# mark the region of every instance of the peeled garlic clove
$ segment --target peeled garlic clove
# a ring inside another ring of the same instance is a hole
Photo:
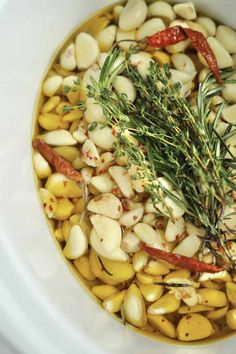
[[[155,230],[150,226],[146,224],[142,223],[139,223],[133,227],[134,232],[135,232],[140,239],[144,242],[150,245],[153,245],[159,243],[159,238]]]
[[[137,327],[141,328],[145,326],[147,321],[146,312],[144,301],[141,293],[137,286],[133,283],[134,284],[131,284],[126,293],[124,299],[124,305],[123,303],[124,313],[125,317],[128,322]]]
[[[91,167],[85,166],[87,167],[82,168],[81,170],[81,174],[83,181],[86,185],[90,184],[90,180],[94,172],[94,169]]]
[[[235,125],[236,123],[236,104],[234,104],[232,105],[227,107],[223,109],[222,114],[222,116],[224,120],[225,121],[231,124]]]
[[[180,270],[173,271],[167,275],[165,276],[164,281],[165,282],[166,282],[170,279],[175,278],[190,278],[191,272],[188,270],[184,269],[180,269]]]
[[[111,193],[105,193],[99,195],[93,199],[90,200],[87,206],[88,210],[94,213],[100,214],[114,219],[118,219],[121,215],[122,211],[122,205],[119,199]]]
[[[230,53],[236,53],[236,33],[234,30],[227,26],[223,25],[219,25],[217,28],[216,33],[216,38],[226,50]]]
[[[146,301],[151,302],[153,302],[159,299],[162,295],[164,290],[162,286],[153,284],[145,284],[139,283],[138,285],[141,292]]]
[[[76,67],[75,49],[75,47],[74,43],[72,43],[68,45],[68,46],[62,54],[61,53],[60,60],[60,64],[64,70],[73,71]]]
[[[191,81],[191,76],[188,74],[179,70],[174,69],[170,69],[171,75],[171,80],[174,82],[179,82],[183,84],[188,83],[186,82]]]
[[[164,19],[168,23],[174,20],[175,18],[176,17],[171,5],[169,3],[162,1],[154,1],[148,8],[148,13],[149,17],[159,17]]]
[[[51,174],[51,168],[49,164],[45,158],[37,151],[35,151],[33,152],[33,156],[34,168],[36,173],[39,178],[46,178],[50,176]]]
[[[141,40],[145,38],[146,37],[151,36],[158,32],[163,30],[166,28],[165,24],[162,19],[158,18],[154,18],[149,20],[140,26],[138,30],[137,29],[136,38],[137,40]]]
[[[70,132],[64,129],[60,129],[58,130],[50,131],[42,135],[42,140],[43,138],[44,142],[50,145],[64,146],[68,146],[77,144],[77,141],[75,140]]]
[[[77,198],[82,196],[82,193],[80,188],[78,184],[74,181],[68,178],[62,174],[60,173],[54,173],[49,176],[45,185],[45,188],[49,190],[55,197],[72,198]]]
[[[173,221],[172,220],[168,220],[167,225],[165,231],[165,238],[168,242],[172,242],[177,240],[180,239],[183,234],[185,230],[185,222],[183,218],[184,217],[180,217]]]
[[[231,281],[231,277],[229,273],[225,270],[215,273],[209,273],[205,272],[201,273],[198,279],[199,282],[202,282],[210,280],[217,280],[225,282]]]
[[[49,98],[43,105],[41,109],[41,113],[48,113],[54,110],[59,104],[61,99],[60,96],[53,96]]]
[[[124,31],[129,31],[135,29],[141,25],[145,20],[147,15],[147,6],[144,0],[129,0],[126,5],[121,11],[119,19],[119,27]]]
[[[235,212],[236,208],[236,204],[235,203],[230,206],[226,206],[224,209],[224,213],[223,213],[221,222],[224,229],[229,232],[229,230],[234,230],[236,226],[236,217]],[[228,146],[228,142],[227,140],[227,144]]]
[[[141,62],[145,62],[149,63],[149,62],[151,59],[152,58],[150,54],[146,52],[140,51],[140,52],[132,54],[130,57],[130,61],[131,65],[136,66]]]
[[[90,241],[91,247],[95,250],[98,255],[104,257],[104,258],[120,262],[126,262],[129,258],[128,254],[124,252],[121,248],[116,249],[114,252],[107,251],[107,250],[104,246],[104,242],[102,242],[100,237],[98,235],[94,228],[91,230],[90,237]]]
[[[184,314],[188,314],[202,312],[214,310],[214,308],[209,306],[198,304],[194,306],[190,306],[184,305],[179,308],[178,313],[182,315]]]
[[[196,69],[194,64],[192,60],[188,55],[181,53],[176,53],[171,56],[171,58],[172,62],[175,68],[180,71],[186,73],[192,80],[196,74]]]
[[[225,84],[223,90],[222,89],[222,94],[223,98],[222,101],[224,99],[229,101],[236,102],[236,91],[235,84],[233,83],[229,84]],[[230,80],[234,80],[236,79],[236,75],[235,74],[231,76],[230,75]],[[233,113],[232,111],[232,115],[233,117]]]
[[[64,255],[69,259],[76,259],[82,256],[86,253],[88,247],[88,243],[87,238],[84,232],[80,226],[78,225],[73,225],[70,231],[69,237],[66,244],[65,248],[63,250]]]
[[[196,16],[196,11],[193,3],[189,2],[187,3],[175,4],[173,8],[175,13],[181,17],[188,20],[192,20],[196,19],[197,15]]]
[[[116,139],[111,128],[110,127],[99,124],[97,124],[97,126],[92,130],[91,131],[89,127],[88,130],[88,135],[92,142],[97,146],[103,149],[107,150],[111,150]]]
[[[113,252],[118,249],[119,249],[121,242],[121,229],[119,223],[115,220],[103,215],[96,214],[91,216],[90,219],[100,240],[100,241],[105,249],[109,252]]]
[[[144,272],[151,275],[165,275],[169,273],[170,271],[168,267],[163,263],[159,261],[150,260],[147,264],[144,269]]]
[[[199,294],[201,299],[200,303],[204,305],[215,307],[222,307],[227,305],[228,303],[228,301],[225,293],[216,289],[206,288],[202,288],[198,290],[198,294]],[[227,291],[227,284],[229,283],[226,283],[226,293]]]
[[[94,167],[98,166],[100,162],[100,158],[97,150],[96,147],[93,142],[89,139],[87,139],[84,143],[82,147],[82,158],[85,163],[89,166]]]
[[[129,253],[133,253],[139,251],[140,247],[139,246],[140,240],[135,233],[131,231],[128,231],[123,235],[122,240],[121,247],[125,252]]]
[[[92,293],[98,297],[99,299],[103,300],[117,293],[118,291],[116,287],[108,284],[103,284],[101,285],[96,285],[91,288]]]
[[[230,302],[235,306],[236,304],[236,284],[233,282],[227,282],[226,285],[226,290],[227,296]]]
[[[173,217],[176,218],[181,217],[185,212],[185,210],[175,202],[172,198],[168,197],[165,198],[165,203],[167,204],[170,209],[171,207]],[[159,203],[159,204],[155,206],[166,215],[166,210],[162,203]],[[181,201],[181,197],[179,195],[176,191],[172,191],[172,194]]]
[[[147,224],[153,227],[155,227],[156,226],[157,218],[155,214],[153,213],[148,213],[143,216],[143,220],[142,220],[144,224]]]
[[[136,96],[136,90],[131,80],[130,80],[124,76],[119,75],[119,76],[116,77],[113,83],[113,85],[115,89],[118,94],[124,94],[127,96],[127,100],[132,102],[135,100]]]
[[[85,126],[83,122],[81,122],[78,126],[73,132],[72,135],[77,141],[77,142],[81,144],[85,142],[85,141],[88,137],[87,138],[86,130]]]
[[[86,110],[84,113],[84,117],[88,124],[95,122],[100,123],[104,123],[105,121],[105,117],[103,112],[102,107],[95,103],[90,99],[87,99],[86,104]]]
[[[111,25],[107,27],[98,34],[96,38],[98,42],[99,47],[102,53],[103,52],[107,52],[111,49],[116,37],[117,26],[113,25]]]
[[[207,17],[201,17],[201,16],[197,18],[196,21],[198,23],[202,26],[204,27],[207,32],[209,36],[215,36],[216,32],[216,27],[215,23],[211,18]]]
[[[96,188],[100,193],[111,193],[115,185],[111,177],[108,173],[105,173],[100,175],[92,177],[90,180],[90,184]]]
[[[146,78],[149,73],[150,65],[150,61],[140,61],[142,62],[138,63],[137,68],[138,72],[144,80]]]
[[[194,313],[195,314],[187,315],[183,317],[182,317],[178,324],[177,329],[177,336],[179,340],[184,341],[189,341],[198,340],[209,337],[215,333],[214,329],[211,323],[207,318],[202,315]]]
[[[90,35],[86,33],[79,33],[76,38],[75,42],[75,46],[76,56],[77,66],[79,70],[83,70],[88,68],[96,62],[98,58],[100,52],[98,44],[96,40]]]
[[[81,258],[75,260],[73,263],[76,268],[83,277],[87,280],[92,281],[96,279],[96,278],[91,269],[88,256],[87,255],[80,257]]]
[[[101,71],[99,67],[95,65],[94,65],[88,69],[85,73],[82,80],[81,87],[81,99],[86,100],[88,99],[87,95],[88,95],[87,85],[92,85],[91,78],[93,78],[97,83],[99,80]],[[86,115],[85,116],[86,118]]]
[[[159,315],[148,315],[148,321],[156,328],[162,333],[166,336],[172,338],[176,338],[176,331],[175,327],[168,319],[163,316]]]
[[[165,314],[174,312],[178,310],[180,306],[180,300],[176,299],[175,295],[171,293],[167,293],[155,302],[148,307],[147,313],[153,315],[163,315]]]
[[[130,177],[127,170],[124,168],[120,166],[113,166],[109,168],[109,172],[112,177],[118,186],[122,193],[126,198],[131,198],[133,195],[133,190]]]
[[[53,96],[61,87],[62,83],[63,80],[61,76],[57,75],[54,75],[45,80],[45,81],[43,84],[42,90],[45,95],[49,97]]]
[[[145,213],[153,213],[153,214],[157,213],[157,209],[154,207],[151,197],[150,198],[149,197],[145,203],[145,207],[144,205],[145,211]]]
[[[233,330],[236,330],[236,309],[232,309],[228,311],[226,315],[226,322],[229,328]]]
[[[127,51],[131,48],[130,47],[134,45],[134,41],[136,36],[136,31],[134,30],[128,31],[124,31],[120,29],[118,29],[116,37],[116,42],[118,42],[119,47],[124,50]]]
[[[177,246],[171,251],[174,253],[185,256],[190,257],[194,256],[194,255],[199,249],[201,244],[201,240],[195,235],[188,235],[184,240],[180,242],[178,246]]]
[[[96,174],[99,175],[105,173],[109,169],[110,165],[114,163],[115,158],[111,152],[105,152],[100,155],[101,159],[101,163],[100,164],[96,169]]]
[[[39,191],[40,198],[44,209],[46,214],[48,217],[49,218],[53,218],[57,208],[57,201],[55,197],[51,192],[44,188],[40,188]]]
[[[194,283],[190,280],[185,278],[168,278],[167,283],[183,284],[187,284],[191,286],[181,287],[173,287],[170,292],[173,293],[178,300],[182,300],[184,302],[189,306],[196,306],[199,302],[200,298],[196,291],[194,287]]]
[[[109,297],[108,297],[104,300],[102,305],[108,312],[112,313],[116,313],[120,311],[121,309],[125,294],[126,294],[126,290],[124,290],[120,292],[114,294]]]
[[[186,233],[189,235],[193,234],[197,236],[204,237],[206,234],[206,232],[204,228],[196,227],[195,225],[188,222],[186,224]]]
[[[143,208],[142,204],[137,204],[139,205],[134,205],[134,207],[129,211],[123,213],[119,220],[120,225],[125,226],[123,227],[129,228],[138,223],[141,219],[143,215]]]
[[[146,252],[142,251],[138,251],[133,255],[133,259],[132,261],[135,272],[139,272],[140,271],[144,268],[148,261],[148,256]]]
[[[185,40],[180,42],[176,44],[171,45],[165,48],[168,53],[178,53],[184,51],[190,44],[190,40],[188,39]],[[176,22],[180,25],[186,28],[189,28],[189,26],[182,22],[181,21],[174,21],[176,24]],[[168,26],[171,27],[172,27],[172,25]]]

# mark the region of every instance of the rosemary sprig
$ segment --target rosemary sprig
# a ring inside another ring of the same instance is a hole
[[[154,205],[158,208],[161,202],[167,216],[172,217],[172,210],[166,202],[167,197],[172,199],[178,205],[185,210],[187,218],[198,225],[203,225],[207,230],[210,238],[211,234],[218,239],[228,258],[232,261],[228,247],[221,234],[220,223],[220,218],[226,205],[231,205],[230,191],[236,190],[236,185],[232,182],[233,172],[236,168],[236,162],[227,145],[227,139],[236,133],[230,126],[221,137],[217,132],[216,128],[225,104],[219,105],[213,124],[208,118],[211,111],[211,98],[221,93],[222,87],[216,81],[213,75],[209,74],[199,88],[197,100],[197,113],[184,96],[179,83],[173,84],[168,66],[160,68],[154,63],[150,63],[148,75],[144,79],[139,73],[129,62],[129,55],[121,56],[120,50],[115,48],[103,66],[99,82],[92,81],[92,85],[88,87],[90,94],[103,109],[107,124],[118,126],[117,143],[115,147],[117,154],[123,154],[128,156],[127,169],[132,163],[138,167],[136,178],[144,179],[146,183],[146,189],[151,195]],[[122,68],[125,74],[133,83],[137,92],[137,97],[134,103],[128,102],[126,95],[114,95],[112,83]],[[165,189],[157,180],[157,176],[164,176],[175,188],[177,195]],[[222,72],[223,83],[236,82],[229,78],[234,74],[234,70],[226,70]],[[127,138],[127,132],[135,137],[141,144],[138,148]]]

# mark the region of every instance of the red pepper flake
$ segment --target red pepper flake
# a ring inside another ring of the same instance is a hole
[[[113,127],[112,130],[112,135],[115,136],[117,135],[117,133],[115,129]]]
[[[187,314],[186,319],[191,319],[192,317],[192,315],[188,315]]]
[[[221,80],[219,68],[215,55],[206,39],[201,32],[179,26],[174,26],[158,32],[150,37],[147,37],[146,42],[149,46],[157,48],[164,48],[171,45],[178,43],[185,40],[189,38],[194,48],[201,53],[207,62],[210,69],[219,83],[222,83],[222,78]]]
[[[138,219],[138,216],[134,215],[133,218],[134,221]]]
[[[49,210],[52,211],[53,211],[53,209],[52,205],[49,205]]]
[[[40,139],[35,139],[32,144],[35,149],[42,154],[47,161],[54,167],[56,171],[61,173],[72,180],[73,180],[77,182],[81,182],[82,181],[82,177],[80,173],[74,169],[70,163],[60,156],[57,152],[53,150],[53,148]]]
[[[161,243],[164,248],[166,247],[166,242],[163,242]]]
[[[120,201],[122,202],[123,210],[125,211],[129,211],[130,209],[128,206],[128,201],[124,198]]]

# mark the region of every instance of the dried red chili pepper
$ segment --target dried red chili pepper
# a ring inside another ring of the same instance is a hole
[[[192,258],[176,254],[158,249],[148,246],[145,243],[141,242],[140,247],[146,252],[153,257],[158,258],[159,258],[166,261],[171,264],[181,268],[187,269],[194,272],[202,272],[215,273],[223,270],[223,268],[221,268],[215,265],[211,265],[200,262]]]
[[[80,173],[74,169],[70,163],[63,158],[47,144],[42,140],[40,139],[34,139],[32,143],[33,147],[40,153],[41,153],[48,162],[54,167],[56,171],[61,173],[72,180],[77,181],[75,182],[80,182],[82,181],[82,177]]]
[[[166,29],[155,34],[153,36],[147,37],[146,42],[148,46],[159,48],[164,48],[171,45],[178,43],[189,38],[194,48],[201,53],[206,60],[208,64],[210,69],[214,75],[218,82],[222,82],[219,69],[216,58],[210,46],[205,38],[202,33],[188,28],[184,28],[180,26],[175,26]]]

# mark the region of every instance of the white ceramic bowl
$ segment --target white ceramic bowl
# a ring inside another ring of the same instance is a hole
[[[49,233],[38,202],[32,173],[30,141],[33,109],[36,95],[43,73],[53,53],[66,35],[82,20],[96,10],[111,3],[111,0],[0,0],[0,38],[1,42],[0,69],[1,102],[0,111],[0,243],[0,332],[17,348],[25,354],[59,354],[74,353],[87,354],[130,353],[141,354],[145,352],[167,354],[171,352],[178,354],[217,354],[221,353],[232,354],[235,349],[236,337],[198,347],[185,345],[175,346],[151,340],[132,331],[114,320],[94,303],[74,278],[61,257]],[[236,4],[234,0],[200,0],[195,2],[202,11],[234,27]]]

